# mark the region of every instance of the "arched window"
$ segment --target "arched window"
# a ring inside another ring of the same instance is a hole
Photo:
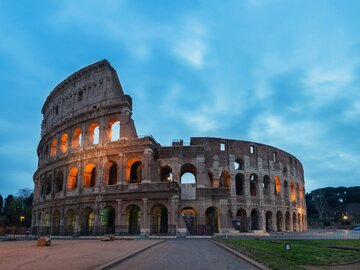
[[[118,168],[117,163],[113,161],[107,161],[104,166],[105,175],[104,176],[104,185],[116,185],[118,181],[118,172],[117,174]]]
[[[226,171],[225,171],[221,173],[219,183],[219,187],[226,187],[229,191],[230,187],[230,174]]]
[[[61,192],[63,188],[63,175],[62,171],[58,171],[56,174],[55,183],[55,193]]]
[[[275,176],[274,179],[275,183],[275,187],[274,191],[275,195],[280,195],[281,190],[281,186],[280,179],[278,176]]]
[[[168,182],[173,181],[172,169],[169,166],[165,166],[161,168],[161,182]]]
[[[292,202],[296,201],[296,197],[295,184],[294,180],[291,181],[291,187],[290,185],[291,189],[291,200]]]
[[[270,177],[267,175],[266,174],[263,178],[263,191],[264,195],[269,195],[270,193]]]
[[[91,144],[95,145],[99,143],[99,123],[95,122],[91,123],[88,130],[88,140],[89,144]]]
[[[52,175],[48,175],[48,177],[46,179],[46,195],[50,194],[52,189],[52,179],[53,181]]]
[[[94,187],[96,182],[96,168],[94,164],[90,163],[85,166],[84,173],[84,187]]]
[[[52,157],[56,156],[57,150],[57,139],[53,139],[51,144],[51,148],[50,155]]]
[[[67,184],[67,188],[68,190],[72,190],[76,188],[77,186],[78,173],[78,169],[76,167],[72,167],[69,172],[68,175]]]
[[[142,179],[142,165],[141,161],[136,161],[131,165],[130,174],[130,182],[133,183],[140,183]]]
[[[184,164],[181,168],[180,173],[180,182],[183,184],[192,184],[196,183],[196,181],[197,171],[195,166],[189,163],[188,164]]]
[[[72,140],[71,142],[72,146],[73,149],[77,149],[77,148],[81,147],[82,143],[82,132],[81,128],[76,128],[73,133]]]
[[[239,158],[237,158],[235,162],[235,170],[243,170],[244,168],[244,163],[243,159]]]
[[[251,174],[250,179],[250,195],[252,196],[256,196],[257,194],[257,184],[258,176],[255,174]]]
[[[67,133],[64,133],[61,137],[60,142],[60,146],[59,146],[61,153],[66,153],[68,148],[68,137]]]
[[[238,174],[237,173],[235,178],[236,190],[236,195],[244,195],[244,179],[245,179],[243,174],[239,173]]]
[[[300,183],[299,189],[299,193],[300,199],[303,199],[304,197],[303,185],[301,184]]]
[[[284,196],[286,200],[288,200],[289,192],[288,181],[286,180],[285,179],[283,184],[284,192]]]
[[[116,119],[111,119],[107,124],[107,136],[108,140],[112,141],[116,141],[120,139],[120,121],[119,121]]]

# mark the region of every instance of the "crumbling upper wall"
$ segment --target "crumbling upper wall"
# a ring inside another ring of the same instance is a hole
[[[124,109],[132,110],[131,98],[126,98],[116,72],[107,60],[103,60],[88,66],[76,72],[55,87],[46,100],[42,109],[43,116],[42,129],[42,135],[53,127],[70,118],[85,112],[102,107],[117,104],[125,104]]]

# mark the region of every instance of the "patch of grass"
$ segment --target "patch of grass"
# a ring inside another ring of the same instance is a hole
[[[360,248],[360,240],[301,240],[277,241],[255,240],[225,240],[223,243],[266,265],[273,269],[305,269],[305,266],[323,266],[330,265],[345,264],[360,260],[360,251],[352,250],[341,250],[332,248],[329,246],[355,247]],[[285,243],[291,243],[291,251],[285,251]]]

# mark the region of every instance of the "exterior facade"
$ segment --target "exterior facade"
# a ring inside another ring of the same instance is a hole
[[[138,137],[132,115],[132,98],[124,93],[116,73],[106,59],[77,71],[58,85],[48,96],[42,109],[43,119],[41,130],[41,139],[38,146],[38,168],[34,175],[35,188],[32,226],[34,234],[71,235],[89,235],[114,234],[119,235],[158,234],[162,235],[232,233],[268,231],[303,231],[307,229],[304,190],[304,174],[301,162],[292,155],[274,147],[253,142],[204,137],[191,139],[189,145],[175,140],[171,146],[161,146],[152,136]]]

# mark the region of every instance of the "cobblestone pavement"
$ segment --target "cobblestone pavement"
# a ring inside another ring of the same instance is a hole
[[[0,269],[19,269],[23,270],[32,269],[40,270],[73,269],[93,269],[110,261],[129,254],[160,241],[157,240],[119,240],[108,242],[103,242],[99,240],[52,240],[52,245],[48,247],[36,247],[36,241],[20,241],[8,242],[0,241]]]
[[[207,240],[169,240],[161,244],[151,248],[129,259],[113,268],[114,269],[135,269],[158,270],[175,269],[180,270],[184,269],[189,270],[199,270],[204,269],[208,270],[231,269],[240,269],[244,270],[257,269],[255,267],[222,248]]]

